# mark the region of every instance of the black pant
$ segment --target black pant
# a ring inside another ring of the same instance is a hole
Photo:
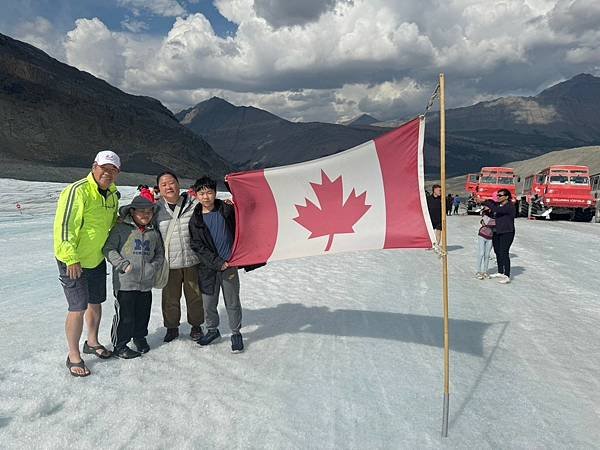
[[[510,277],[511,266],[510,261],[509,251],[514,239],[515,233],[514,231],[509,233],[495,234],[493,236],[493,245],[494,251],[496,255],[498,268],[498,272],[507,276]]]
[[[152,295],[151,291],[144,292],[140,291],[118,291],[115,303],[115,314],[113,321],[111,332],[111,339],[113,346],[117,349],[121,348],[128,344],[131,339],[140,339],[146,337],[148,333],[148,325],[150,317]]]

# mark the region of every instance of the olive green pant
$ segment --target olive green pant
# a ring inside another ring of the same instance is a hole
[[[204,309],[202,297],[198,283],[198,275],[197,266],[187,268],[173,269],[169,270],[169,277],[167,285],[162,289],[162,309],[164,326],[168,328],[176,328],[180,325],[181,311],[181,306],[180,302],[183,289],[187,307],[187,319],[189,324],[193,326],[200,326],[204,321]]]

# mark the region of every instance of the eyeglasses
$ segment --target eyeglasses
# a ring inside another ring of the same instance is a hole
[[[498,197],[508,197],[508,194],[498,194]]]
[[[97,168],[103,172],[106,173],[113,175],[115,175],[119,173],[119,169],[109,164],[104,164],[106,165],[96,165]]]

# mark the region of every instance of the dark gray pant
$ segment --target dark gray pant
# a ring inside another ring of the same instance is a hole
[[[239,333],[241,326],[242,316],[242,312],[239,294],[240,290],[240,283],[237,268],[229,268],[222,272],[218,272],[216,282],[214,294],[210,295],[202,293],[205,315],[205,325],[208,330],[218,328],[219,324],[218,303],[220,292],[222,290],[230,328],[232,333]]]

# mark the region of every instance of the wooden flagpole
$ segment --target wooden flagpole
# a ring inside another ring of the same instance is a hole
[[[444,332],[444,389],[443,412],[442,437],[447,437],[448,433],[449,399],[449,330],[448,307],[448,272],[446,210],[446,163],[445,158],[446,154],[445,143],[445,80],[444,75],[442,72],[439,76],[440,126],[440,168],[442,231],[441,253],[442,257],[442,274],[443,296],[443,310],[444,316],[443,320]]]

